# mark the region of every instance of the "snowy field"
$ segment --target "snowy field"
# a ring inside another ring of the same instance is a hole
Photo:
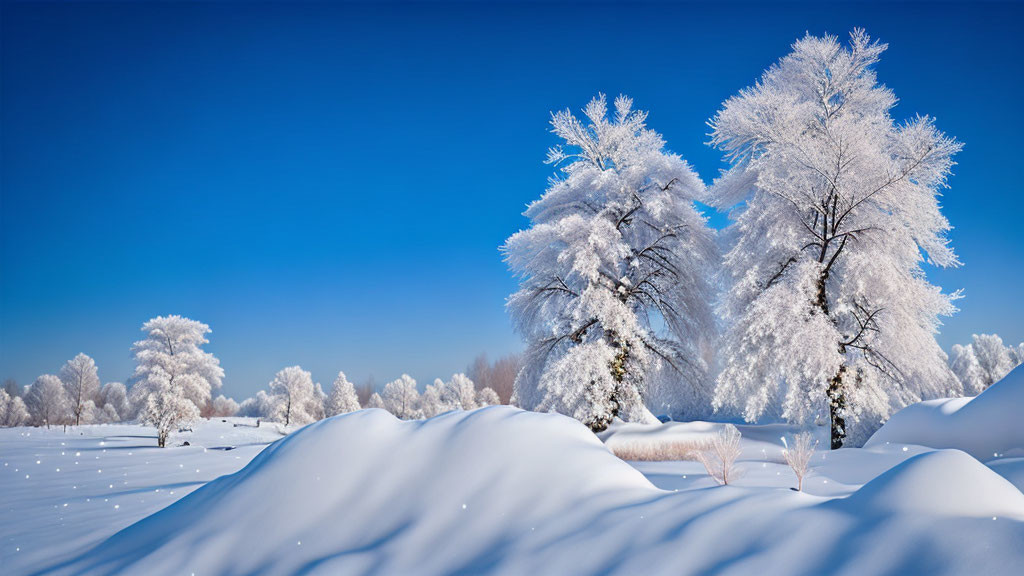
[[[445,414],[426,421],[403,422],[380,410],[367,410],[315,423],[266,448],[284,435],[276,426],[235,419],[201,422],[193,432],[173,436],[170,448],[157,450],[152,429],[134,426],[100,426],[50,430],[26,428],[0,430],[0,563],[4,574],[297,574],[752,574],[1021,574],[1024,562],[1024,425],[1017,414],[1024,403],[1024,370],[1019,369],[974,400],[937,401],[912,406],[892,419],[864,448],[816,453],[802,493],[792,490],[796,479],[782,458],[780,437],[793,431],[781,425],[744,426],[739,475],[729,486],[718,486],[697,461],[623,463],[608,450],[617,443],[697,440],[715,432],[722,424],[674,423],[657,426],[618,424],[602,436],[607,446],[574,419],[501,407]]]
[[[51,563],[54,559],[81,552],[135,522],[162,509],[214,479],[240,470],[268,444],[283,436],[278,425],[255,426],[255,419],[234,418],[196,423],[194,432],[176,435],[174,448],[157,449],[154,428],[130,425],[71,426],[65,434],[61,428],[0,428],[0,564],[3,574],[31,573]],[[190,446],[176,446],[188,440]]]

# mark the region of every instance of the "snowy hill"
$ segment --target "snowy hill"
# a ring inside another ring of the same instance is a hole
[[[975,398],[940,399],[911,405],[897,413],[868,440],[866,447],[876,446],[887,443],[898,444],[913,444],[935,448],[954,448],[965,451],[981,461],[1007,456],[1024,456],[1024,420],[1019,413],[1024,404],[1024,366],[1019,366],[998,382],[992,385]]]
[[[219,478],[89,550],[44,571],[59,574],[482,574],[824,574],[965,573],[1014,574],[1024,560],[1024,495],[974,459],[957,451],[930,452],[891,445],[818,454],[806,494],[791,491],[792,473],[773,459],[758,458],[768,433],[744,450],[743,477],[737,486],[715,487],[693,462],[648,463],[660,472],[620,461],[580,423],[558,415],[529,413],[504,406],[452,413],[426,421],[402,422],[379,410],[363,411],[315,423],[268,447],[240,472]],[[661,485],[669,474],[676,488],[656,488],[637,468]]]

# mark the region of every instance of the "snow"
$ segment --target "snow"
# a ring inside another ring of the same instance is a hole
[[[1024,520],[1024,495],[1015,486],[962,451],[956,450],[941,450],[917,455],[898,465],[863,486],[844,503],[850,508],[871,509],[887,512],[924,513],[937,515],[987,518],[1000,516],[1020,521]]]
[[[1024,456],[1024,421],[1017,412],[1024,404],[1024,368],[1018,367],[1000,381],[992,385],[976,397],[933,400],[912,405],[897,413],[869,439],[865,446],[875,446],[886,443],[913,444],[935,448],[957,448],[984,462],[1008,456]]]
[[[155,429],[134,425],[104,425],[61,428],[0,428],[0,574],[28,574],[66,555],[80,553],[125,527],[162,509],[219,476],[240,470],[269,443],[283,437],[277,426],[263,424],[259,429],[251,419],[221,419],[197,422],[192,433],[173,434],[167,448],[157,449]],[[188,440],[189,447],[178,446]]]
[[[230,423],[204,422],[189,437],[192,447],[146,448],[154,439],[124,438],[139,427],[83,427],[83,438],[32,429],[3,430],[4,454],[0,562],[14,574],[43,570],[58,574],[222,574],[226,573],[401,574],[501,573],[574,574],[822,574],[968,573],[1013,574],[1024,561],[1024,494],[994,471],[963,452],[893,444],[815,453],[802,493],[791,490],[796,478],[781,459],[781,437],[797,431],[784,425],[737,426],[744,436],[737,480],[719,488],[696,461],[624,463],[580,423],[567,417],[496,406],[469,412],[451,412],[426,421],[400,421],[382,410],[364,410],[316,422],[257,453],[277,429],[230,428]],[[718,423],[617,424],[603,434],[604,441],[697,437],[717,433]],[[60,482],[42,466],[68,450],[61,440],[106,459],[89,465],[93,479],[60,461],[77,476]],[[126,473],[140,492],[107,489],[106,476]],[[80,490],[109,501],[88,509],[74,493]],[[989,466],[1020,470],[1019,457],[989,461]],[[232,452],[200,448],[238,444]],[[65,514],[65,526],[57,527],[50,516]]]

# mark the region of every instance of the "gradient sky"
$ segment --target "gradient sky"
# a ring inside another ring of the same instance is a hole
[[[706,121],[726,98],[753,82],[805,32],[845,34],[857,25],[891,45],[877,71],[901,100],[894,115],[932,114],[942,129],[966,143],[943,201],[963,268],[927,272],[945,290],[965,289],[960,314],[946,320],[939,342],[946,348],[976,332],[997,332],[1010,342],[1024,341],[1024,242],[1020,233],[1024,204],[1019,176],[1024,12],[1020,4],[690,5],[363,5],[3,3],[2,8],[2,188],[0,192],[0,375],[26,384],[81,351],[96,358],[103,381],[125,380],[132,370],[129,347],[149,317],[175,313],[198,319],[213,327],[209,347],[226,369],[224,392],[241,399],[264,387],[280,367],[299,363],[327,386],[340,368],[358,383],[372,374],[380,384],[406,371],[422,382],[462,370],[480,351],[496,357],[521,348],[502,306],[515,285],[497,250],[505,238],[527,224],[520,211],[543,191],[552,169],[541,162],[554,139],[546,125],[550,110],[581,107],[597,92],[630,94],[650,114],[649,123],[710,182],[722,167],[720,154],[706,145]]]

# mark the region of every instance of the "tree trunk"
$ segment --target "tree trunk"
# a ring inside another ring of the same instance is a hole
[[[844,417],[842,415],[846,405],[845,392],[843,388],[843,377],[847,370],[845,363],[839,369],[837,373],[830,382],[827,391],[827,395],[829,406],[831,430],[831,449],[834,450],[841,448],[846,436],[846,425]]]
[[[626,362],[628,358],[628,347],[620,344],[620,351],[616,356],[610,368],[612,373],[613,378],[620,387],[626,374]],[[617,393],[614,393],[610,401],[612,408],[610,418],[606,419],[596,419],[590,422],[588,426],[595,434],[604,431],[612,422],[619,412],[620,406]]]
[[[846,405],[845,391],[843,385],[843,377],[847,370],[846,364],[842,364],[837,373],[830,381],[826,390],[829,408],[831,435],[831,450],[840,449],[846,436],[846,427],[845,420],[842,415]],[[815,304],[827,318],[830,310],[827,295],[827,282],[829,275],[829,269],[825,268],[818,280],[816,300]],[[838,350],[842,354],[846,353],[841,343]]]

